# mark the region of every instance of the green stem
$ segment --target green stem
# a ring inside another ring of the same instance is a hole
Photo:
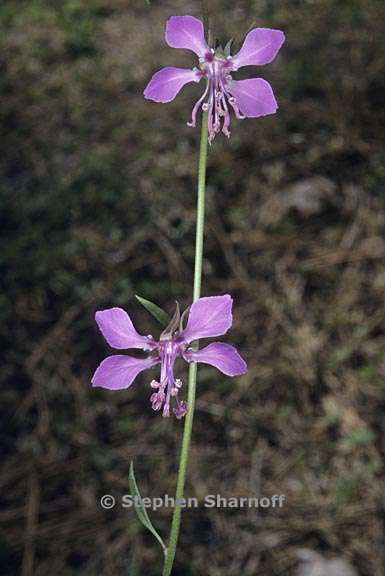
[[[194,277],[193,300],[200,298],[201,288],[203,251],[205,208],[206,174],[208,142],[208,131],[207,127],[208,123],[207,112],[203,112],[202,120],[198,176],[198,187],[197,210],[196,233]],[[190,447],[195,403],[197,368],[197,363],[190,363],[189,368],[188,393],[188,410],[185,419],[177,482],[176,493],[175,499],[177,501],[183,498]],[[182,508],[176,505],[174,509],[170,534],[169,543],[166,555],[162,576],[170,576],[174,561],[179,534]],[[193,347],[198,349],[198,342],[196,342]]]
[[[207,154],[208,148],[208,116],[206,111],[202,115],[201,137],[199,158],[198,177],[198,187],[197,210],[196,232],[195,255],[194,277],[193,300],[197,300],[200,296],[201,292],[202,264],[203,258],[204,225],[205,217],[205,203],[206,181]]]

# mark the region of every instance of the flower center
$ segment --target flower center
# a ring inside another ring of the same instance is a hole
[[[203,73],[216,87],[218,89],[220,88],[222,83],[226,83],[227,79],[231,79],[230,72],[232,68],[231,57],[226,58],[223,54],[212,52],[208,53],[200,63],[200,67]]]
[[[199,108],[208,112],[208,123],[209,141],[211,142],[217,133],[221,131],[228,137],[230,136],[230,112],[228,104],[230,104],[234,111],[237,118],[245,118],[240,112],[235,99],[230,92],[230,86],[232,81],[231,72],[233,68],[231,56],[227,57],[221,53],[210,50],[200,62],[200,70],[199,74],[207,79],[207,85],[204,93],[194,106],[192,114],[192,122],[188,124],[195,127],[196,121],[196,115]]]
[[[174,340],[170,339],[159,342],[159,353],[161,361],[161,373],[159,382],[152,380],[151,387],[158,390],[151,395],[150,400],[152,404],[152,408],[157,411],[163,407],[163,416],[168,417],[170,414],[170,405],[171,397],[175,399],[176,405],[173,410],[177,418],[181,418],[187,413],[187,406],[185,402],[178,400],[177,396],[182,384],[182,380],[174,378],[174,364],[177,357],[181,354],[180,347]]]

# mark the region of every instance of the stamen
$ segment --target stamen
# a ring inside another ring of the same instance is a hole
[[[237,104],[236,100],[229,91],[231,84],[232,78],[230,73],[233,69],[233,61],[231,56],[223,57],[212,50],[212,55],[208,55],[202,67],[207,77],[207,85],[204,94],[194,106],[192,122],[187,125],[191,126],[195,126],[196,122],[196,115],[200,105],[203,111],[208,112],[208,138],[210,145],[215,137],[221,130],[228,137],[230,137],[230,126],[231,122],[230,105],[238,119],[244,119],[246,116],[242,114]],[[207,103],[203,101],[209,91],[209,98]]]
[[[163,408],[163,414],[162,412],[163,417],[169,417],[170,415],[170,408],[169,403],[166,402]]]
[[[177,397],[179,390],[182,386],[182,382],[179,378],[175,379],[173,371],[176,358],[180,355],[180,345],[178,344],[177,337],[159,341],[160,346],[159,350],[161,361],[161,372],[160,383],[153,379],[150,384],[153,389],[158,390],[150,396],[151,406],[156,412],[162,409],[163,417],[170,417],[170,404],[173,397],[176,403],[176,407],[173,411],[178,418],[182,417],[186,414],[185,403],[178,401]]]
[[[209,143],[211,144],[212,140],[214,139],[215,135],[216,134],[214,125],[215,121],[215,118],[213,117],[214,101],[215,100],[214,93],[214,87],[212,81],[210,84],[210,93],[208,105],[208,125]]]
[[[178,419],[179,419],[183,418],[186,414],[188,410],[188,406],[186,402],[182,401],[181,402],[177,401],[177,405],[173,410],[174,413],[177,418]]]
[[[237,105],[236,100],[232,95],[228,100],[233,109],[235,114],[238,119],[244,119],[247,117],[241,113]]]
[[[157,393],[153,393],[150,398],[151,403],[154,411],[159,411],[161,408],[165,399],[165,395],[163,389],[160,389]]]
[[[222,130],[222,131],[229,139],[230,135],[230,129],[229,131],[231,120],[230,115],[226,100],[226,90],[223,81],[221,83],[222,91],[223,89],[222,96],[222,103],[224,119]]]
[[[182,381],[180,379],[176,379],[174,382],[174,384],[171,391],[171,396],[176,397],[182,385]]]
[[[195,127],[196,125],[196,116],[199,109],[203,101],[206,97],[209,89],[209,82],[207,82],[206,88],[203,94],[198,100],[194,106],[192,112],[192,118],[191,122],[187,122],[187,126],[191,127]],[[205,109],[203,107],[206,104],[203,104],[201,109]]]

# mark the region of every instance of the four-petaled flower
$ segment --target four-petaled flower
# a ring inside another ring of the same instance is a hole
[[[187,402],[177,400],[177,396],[182,383],[179,379],[174,379],[174,363],[179,356],[188,362],[200,362],[212,365],[228,376],[238,376],[247,372],[247,365],[234,347],[228,344],[215,342],[200,350],[194,350],[189,346],[193,341],[203,338],[220,336],[226,333],[232,324],[232,298],[228,295],[200,298],[192,304],[185,329],[183,326],[184,315],[180,316],[178,305],[172,321],[161,335],[158,341],[151,336],[142,336],[136,331],[128,314],[122,308],[113,308],[96,312],[96,321],[105,339],[112,348],[119,349],[139,349],[150,352],[147,358],[137,358],[125,355],[112,355],[103,360],[93,375],[92,382],[93,386],[116,390],[128,388],[140,372],[161,363],[160,381],[152,380],[151,387],[155,390],[150,398],[154,411],[163,408],[163,416],[170,416],[170,401],[174,397],[176,405],[173,410],[177,418],[182,418],[187,412]]]
[[[239,52],[232,57],[229,53],[229,48],[215,50],[209,47],[204,36],[204,28],[201,21],[191,16],[173,16],[167,21],[165,35],[166,41],[170,47],[189,49],[199,56],[199,68],[189,69],[166,67],[154,74],[144,92],[145,98],[158,102],[165,103],[173,100],[185,84],[192,82],[198,82],[204,77],[206,81],[206,87],[203,94],[192,109],[192,121],[187,125],[195,127],[197,113],[200,108],[208,112],[208,133],[210,142],[221,129],[226,136],[230,137],[230,106],[238,119],[264,116],[275,113],[278,107],[270,84],[261,77],[235,81],[230,74],[245,66],[264,65],[273,61],[285,40],[284,33],[279,30],[264,28],[255,28],[248,33]]]

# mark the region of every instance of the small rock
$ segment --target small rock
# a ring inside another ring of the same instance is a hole
[[[345,560],[340,558],[328,559],[324,558],[318,553],[309,549],[301,549],[297,551],[297,556],[300,561],[300,563],[295,576],[358,576],[358,574],[354,568]]]
[[[336,184],[332,181],[321,176],[316,176],[295,183],[290,186],[283,192],[282,197],[285,204],[288,209],[295,209],[305,216],[311,216],[318,213],[322,210],[325,200],[332,198],[336,191]]]

